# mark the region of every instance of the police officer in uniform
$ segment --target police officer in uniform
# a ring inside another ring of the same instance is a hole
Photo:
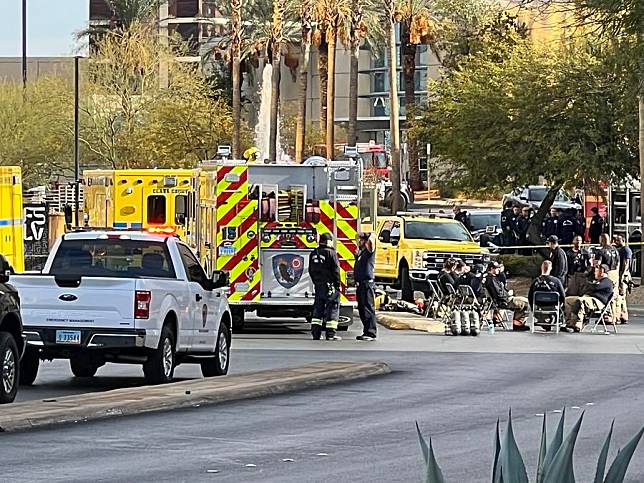
[[[453,207],[454,219],[460,222],[469,230],[467,231],[471,231],[471,228],[469,224],[469,219],[467,211],[463,211],[459,206],[455,206]]]
[[[546,240],[552,236],[556,236],[559,239],[561,235],[560,224],[560,219],[559,215],[560,213],[559,209],[555,208],[551,208],[550,212],[550,216],[544,221],[543,230],[543,235],[546,239]]]
[[[504,204],[504,209],[501,213],[502,246],[511,246],[515,244],[513,226],[513,204],[510,200]],[[501,253],[508,254],[512,252],[512,251],[508,249],[503,249]]]
[[[355,338],[360,341],[372,341],[376,339],[377,333],[375,306],[375,277],[374,273],[375,261],[375,253],[370,233],[360,233],[358,241],[358,250],[356,254],[354,270],[354,275],[357,286],[357,299],[359,315],[363,326],[363,333]]]
[[[323,330],[326,340],[342,340],[336,334],[339,316],[340,282],[340,272],[338,256],[332,245],[333,237],[329,234],[321,234],[319,241],[319,246],[312,251],[309,258],[309,272],[315,288],[315,296],[311,326],[311,333],[314,340],[320,340]]]
[[[566,210],[560,218],[560,228],[561,238],[560,242],[564,245],[571,245],[576,234],[578,232],[576,210],[571,208],[570,210]]]
[[[596,207],[592,207],[591,211],[593,215],[590,222],[589,232],[590,244],[599,244],[600,240],[600,237],[604,230],[604,222],[603,218],[599,214],[599,209]]]

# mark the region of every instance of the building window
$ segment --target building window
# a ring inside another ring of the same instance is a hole
[[[373,76],[373,92],[385,92],[385,77],[386,77],[384,72],[375,72]]]
[[[177,195],[175,198],[175,224],[181,226],[186,224],[187,210],[188,209],[187,196],[185,195]]]

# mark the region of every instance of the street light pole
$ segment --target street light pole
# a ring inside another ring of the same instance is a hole
[[[79,65],[80,57],[75,55],[74,62],[74,165],[75,181],[74,185],[75,221],[75,227],[79,228],[79,208],[80,182],[79,163],[80,159],[79,152]]]
[[[27,79],[27,0],[22,0],[22,71],[23,89],[26,89]]]

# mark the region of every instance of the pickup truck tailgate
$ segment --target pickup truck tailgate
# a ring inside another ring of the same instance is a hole
[[[82,277],[78,287],[59,286],[54,276],[41,275],[35,276],[19,275],[11,277],[11,282],[18,290],[21,298],[23,323],[25,327],[34,326],[42,327],[71,326],[94,328],[135,328],[134,309],[134,296],[136,288],[136,279],[114,278]]]

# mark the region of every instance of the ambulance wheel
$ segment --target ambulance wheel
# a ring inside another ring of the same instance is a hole
[[[231,308],[232,316],[232,325],[233,331],[241,332],[244,328],[245,322],[245,313],[243,309],[237,308]]]

